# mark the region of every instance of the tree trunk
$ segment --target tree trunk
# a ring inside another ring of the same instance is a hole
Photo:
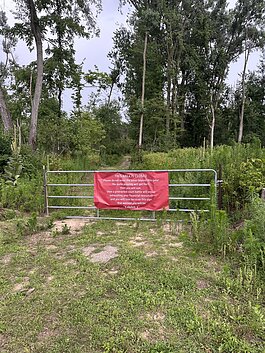
[[[245,82],[247,65],[249,58],[250,52],[250,48],[249,48],[245,50],[244,64],[242,76],[242,98],[240,114],[239,121],[239,126],[238,143],[240,143],[242,142],[243,134],[244,118],[244,114],[246,95],[246,87]]]
[[[29,144],[34,151],[36,149],[37,131],[37,124],[39,107],[41,96],[42,91],[43,71],[43,49],[42,44],[41,29],[39,24],[39,20],[37,16],[35,5],[33,0],[25,0],[30,13],[30,18],[31,30],[35,40],[36,45],[37,57],[37,75],[31,112],[31,120],[29,138]]]
[[[171,98],[172,88],[172,54],[173,56],[172,49],[172,45],[170,42],[167,47],[168,47],[167,50],[168,55],[167,62],[167,106],[169,114],[167,114],[166,119],[166,134],[167,138],[169,137],[170,125],[170,116],[172,112],[172,102]]]
[[[107,107],[109,108],[111,103],[111,98],[115,82],[113,81],[111,84],[110,91],[108,97]]]
[[[170,123],[171,105],[171,86],[172,82],[171,80],[171,76],[168,68],[167,79],[167,103],[168,113],[166,117],[166,135],[170,134],[169,133]]]
[[[185,144],[184,138],[185,136],[185,118],[186,112],[185,108],[186,100],[186,74],[184,70],[181,70],[181,76],[182,76],[180,84],[178,86],[178,97],[177,95],[178,103],[178,111],[177,111],[180,121],[180,141],[181,145]]]
[[[64,76],[62,72],[61,67],[59,67],[59,80],[60,82],[58,88],[58,106],[59,104],[58,117],[59,121],[60,121],[62,114],[62,99]],[[57,22],[56,29],[58,44],[59,55],[62,57],[63,57],[62,52],[62,38],[61,27],[60,27]],[[56,0],[56,7],[57,15],[60,19],[62,17],[61,4],[58,0]]]
[[[13,128],[13,125],[10,112],[6,104],[6,103],[3,91],[2,92],[2,88],[0,85],[0,112],[2,119],[4,127],[4,133],[11,132]]]
[[[141,113],[140,120],[139,139],[139,151],[142,147],[143,135],[143,128],[144,112],[144,108],[145,90],[145,85],[146,67],[146,58],[147,48],[148,34],[146,31],[145,33],[144,49],[143,54],[143,68],[142,87],[141,106]]]
[[[214,134],[216,118],[215,111],[215,107],[213,101],[213,95],[211,92],[211,101],[210,106],[212,115],[212,119],[210,127],[210,146],[211,150],[213,150],[214,144]]]

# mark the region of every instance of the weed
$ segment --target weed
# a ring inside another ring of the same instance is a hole
[[[21,236],[25,235],[26,225],[25,227],[25,222],[21,220],[18,220],[16,224],[16,232],[17,232],[19,236]]]
[[[62,229],[61,232],[62,235],[66,235],[70,234],[71,228],[70,226],[69,228],[67,224],[64,224]]]
[[[52,232],[52,236],[53,238],[57,237],[61,234],[59,230],[57,229],[59,228],[55,228]]]
[[[38,226],[37,218],[37,214],[34,212],[28,220],[27,223],[28,232],[31,234],[37,231],[37,224]]]
[[[199,242],[200,237],[199,226],[199,217],[198,213],[194,212],[191,212],[190,216],[192,228],[192,236],[195,241],[195,242]]]
[[[0,220],[10,220],[16,218],[17,214],[15,210],[9,209],[3,209],[2,211],[1,209],[0,216]]]

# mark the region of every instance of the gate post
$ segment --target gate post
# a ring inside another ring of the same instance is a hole
[[[46,169],[44,165],[43,168],[43,180],[44,196],[44,211],[47,217],[48,215],[49,217],[48,202],[48,193],[47,182],[47,178]]]

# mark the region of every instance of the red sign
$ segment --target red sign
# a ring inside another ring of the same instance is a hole
[[[94,203],[97,208],[102,209],[117,209],[140,210],[149,210],[154,211],[159,210],[168,209],[169,205],[168,176],[168,172],[156,172],[94,172]]]

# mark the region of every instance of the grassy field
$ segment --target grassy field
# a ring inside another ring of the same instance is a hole
[[[260,353],[264,352],[265,323],[264,296],[260,288],[253,288],[245,276],[244,281],[229,263],[202,250],[192,242],[190,226],[181,226],[175,223],[148,223],[103,221],[84,223],[73,219],[67,225],[57,220],[51,229],[25,235],[18,223],[12,229],[12,222],[1,222],[0,275],[0,294],[1,302],[0,325],[0,352],[5,353],[40,352],[55,353],[131,353],[149,352],[153,353],[210,352],[246,352]]]

